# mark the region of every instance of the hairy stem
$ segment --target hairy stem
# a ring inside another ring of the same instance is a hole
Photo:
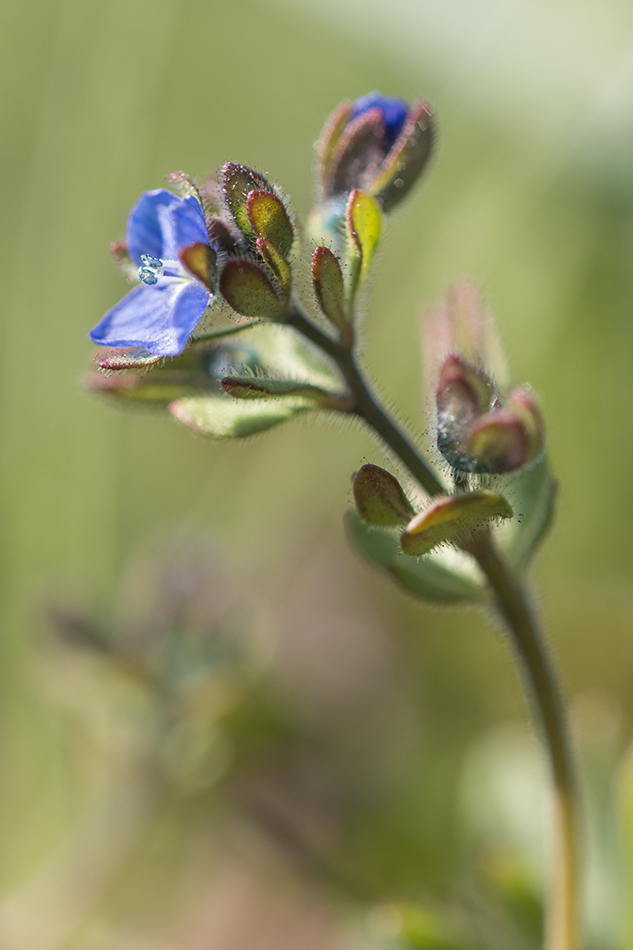
[[[556,831],[553,875],[545,945],[548,950],[574,950],[578,945],[578,832],[573,755],[563,704],[555,670],[526,592],[486,532],[473,546],[473,553],[488,579],[499,611],[511,635],[515,649],[527,681],[527,687],[540,718],[545,741],[550,755],[554,782]]]
[[[498,610],[510,633],[530,697],[536,709],[551,764],[555,798],[556,851],[546,926],[545,950],[577,950],[579,901],[577,812],[573,755],[560,689],[555,671],[524,586],[495,546],[489,531],[483,531],[469,546],[469,552],[475,557],[486,577]],[[289,322],[335,361],[349,388],[352,398],[349,411],[365,422],[403,463],[429,495],[445,494],[447,490],[421,456],[417,449],[373,394],[356,361],[352,347],[334,341],[300,313],[294,310]]]

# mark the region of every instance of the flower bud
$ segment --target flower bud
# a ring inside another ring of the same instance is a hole
[[[358,512],[365,522],[372,525],[385,527],[402,525],[410,519],[414,511],[397,479],[387,471],[375,465],[365,464],[355,475],[353,481],[354,498]]]
[[[544,441],[544,426],[538,407],[528,387],[517,387],[504,399],[484,366],[492,364],[503,369],[503,361],[493,323],[475,286],[471,282],[460,281],[451,288],[443,304],[432,312],[427,319],[427,354],[431,368],[431,378],[436,374],[435,397],[437,412],[437,442],[439,450],[454,470],[466,473],[485,474],[502,474],[516,470],[535,461],[542,454]]]
[[[544,445],[544,427],[541,415],[533,397],[527,387],[517,387],[511,393],[505,406],[500,406],[478,417],[469,428],[457,449],[459,457],[458,462],[453,461],[453,466],[465,471],[483,474],[502,474],[514,471],[534,462],[542,453]]]
[[[317,146],[317,175],[321,203],[345,204],[346,195],[355,188],[366,191],[377,199],[384,211],[389,211],[407,194],[427,164],[431,151],[433,136],[430,106],[425,102],[419,102],[410,107],[404,100],[373,92],[350,103],[343,103],[327,121]]]
[[[438,448],[450,464],[459,469],[463,463],[463,444],[469,435],[471,427],[477,418],[491,409],[495,399],[494,389],[491,381],[483,371],[477,369],[461,357],[450,353],[441,366],[437,384],[436,396],[437,416],[437,436]]]

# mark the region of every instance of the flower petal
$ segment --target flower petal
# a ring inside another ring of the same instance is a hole
[[[126,239],[131,257],[137,267],[141,266],[141,255],[146,254],[156,258],[162,259],[168,256],[165,252],[165,246],[163,209],[168,209],[181,202],[181,199],[165,189],[144,192],[133,207],[128,218],[126,235]]]
[[[163,356],[175,356],[183,350],[189,337],[205,311],[210,295],[208,291],[197,281],[160,280],[156,285],[145,285],[135,288],[107,313],[89,335],[95,344],[119,348],[133,346],[144,346],[151,354]]]
[[[193,244],[200,243],[209,244],[209,237],[203,211],[199,201],[195,196],[191,195],[181,200],[178,204],[170,209],[169,213],[174,249],[173,258],[177,259],[181,250]]]

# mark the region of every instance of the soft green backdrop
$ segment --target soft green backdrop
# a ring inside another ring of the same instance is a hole
[[[489,724],[520,715],[522,702],[503,645],[481,617],[420,609],[355,562],[341,529],[341,515],[350,502],[349,475],[366,459],[381,463],[385,454],[358,431],[301,421],[242,444],[213,445],[164,418],[121,413],[81,390],[91,351],[86,332],[125,289],[108,258],[108,242],[122,235],[127,212],[142,189],[158,187],[171,169],[202,175],[228,159],[251,163],[282,183],[300,215],[310,207],[313,142],[327,113],[337,102],[375,88],[407,97],[428,96],[436,105],[440,134],[435,161],[424,185],[392,222],[379,260],[366,325],[366,360],[385,395],[416,426],[426,428],[419,355],[419,314],[458,275],[479,278],[500,322],[515,380],[532,382],[545,406],[553,465],[562,482],[559,520],[536,571],[542,606],[570,695],[599,688],[623,708],[625,743],[632,733],[633,605],[633,161],[633,7],[623,2],[413,2],[271,2],[214,0],[29,0],[5,3],[0,8],[2,150],[0,154],[2,307],[1,342],[1,670],[0,883],[14,885],[64,828],[79,796],[63,723],[49,712],[32,668],[45,598],[69,585],[107,603],[128,554],[168,524],[199,523],[214,531],[228,557],[280,591],[291,584],[297,560],[323,544],[337,555],[419,660],[425,689],[425,713],[457,762],[468,740]],[[441,799],[455,767],[439,777]]]

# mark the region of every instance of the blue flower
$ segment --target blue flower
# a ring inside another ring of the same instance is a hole
[[[397,97],[387,97],[377,91],[373,91],[354,101],[349,117],[349,122],[373,109],[379,109],[381,113],[389,148],[393,146],[403,127],[409,111],[409,106],[405,100]]]
[[[164,188],[143,193],[132,209],[127,222],[126,240],[130,256],[137,268],[141,284],[133,289],[101,319],[89,334],[94,343],[115,348],[140,347],[157,356],[173,356],[182,352],[190,335],[202,317],[211,299],[211,292],[182,265],[180,258],[181,251],[193,244],[210,244],[202,206],[194,195],[179,198]]]

